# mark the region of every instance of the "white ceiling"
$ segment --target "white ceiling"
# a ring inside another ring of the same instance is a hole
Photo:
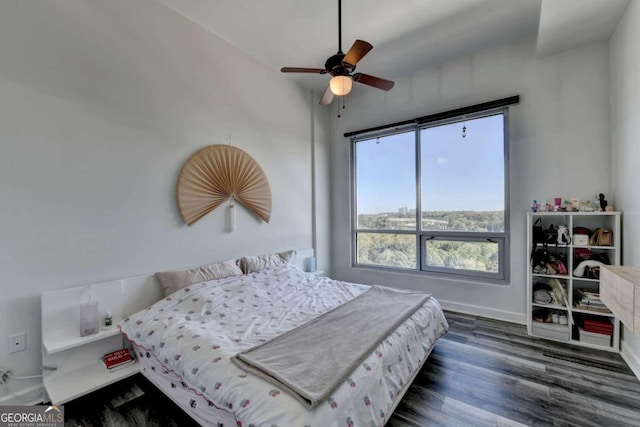
[[[608,39],[623,15],[628,5],[630,0],[545,0],[542,4],[540,19],[540,27],[537,42],[538,55],[543,56],[550,55],[571,49],[578,46]]]
[[[392,1],[344,0],[342,6],[342,49],[345,53],[356,38],[370,42],[375,47],[358,65],[358,71],[392,80],[470,53],[528,36],[538,36],[538,56],[553,54],[608,38],[631,0],[398,0]],[[158,0],[276,70],[284,66],[323,68],[325,60],[338,51],[338,0]],[[326,76],[287,73],[286,77],[309,88],[324,90],[328,80]]]

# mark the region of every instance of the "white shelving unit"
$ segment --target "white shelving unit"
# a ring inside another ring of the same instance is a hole
[[[587,249],[595,253],[607,254],[611,265],[620,265],[621,254],[620,245],[621,239],[620,212],[547,212],[541,213],[529,212],[527,216],[527,319],[528,333],[533,336],[619,353],[620,339],[620,323],[613,313],[582,309],[575,306],[574,295],[578,289],[599,293],[599,280],[574,276],[573,272],[577,265],[575,258],[577,249]],[[532,250],[543,248],[544,244],[539,244],[534,249],[532,232],[534,223],[540,217],[543,228],[547,229],[552,223],[555,227],[566,224],[571,234],[574,227],[585,227],[593,231],[600,227],[606,227],[613,231],[613,246],[558,245],[552,244],[547,245],[549,252],[561,254],[566,257],[568,274],[562,275],[538,274],[534,273],[530,257]],[[567,305],[538,304],[533,301],[533,290],[535,282],[548,283],[550,279],[556,279],[567,288]],[[613,336],[609,342],[597,344],[584,341],[589,338],[579,330],[578,326],[583,318],[592,318],[610,321],[613,325]],[[535,322],[532,315],[536,309],[545,309],[567,317],[567,324]]]
[[[57,404],[62,404],[137,373],[140,367],[135,363],[109,370],[99,361],[104,354],[126,347],[127,341],[115,325],[125,317],[150,305],[161,298],[161,288],[152,275],[134,278],[71,288],[43,293],[41,303],[44,400]],[[101,328],[97,334],[80,337],[80,305],[90,300],[99,302],[99,318],[104,325],[104,317],[107,311],[112,312],[113,326]]]

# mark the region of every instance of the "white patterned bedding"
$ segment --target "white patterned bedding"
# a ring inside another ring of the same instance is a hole
[[[448,326],[438,302],[432,297],[380,345],[326,401],[313,410],[309,410],[292,397],[267,382],[247,373],[230,362],[230,358],[239,352],[269,340],[363,293],[367,286],[311,276],[288,264],[269,268],[248,275],[200,283],[181,290],[121,322],[119,327],[131,341],[152,352],[165,366],[181,377],[183,382],[216,406],[226,408],[234,412],[239,426],[272,426],[383,425],[390,415],[394,400],[406,381],[414,374],[439,337],[446,332]]]

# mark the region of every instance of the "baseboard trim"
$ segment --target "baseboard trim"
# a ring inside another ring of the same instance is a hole
[[[19,406],[26,405],[30,406],[43,403],[43,384],[39,383],[22,389],[4,396],[0,397],[0,406],[17,405]]]
[[[527,323],[525,314],[515,312],[493,309],[485,307],[450,301],[438,299],[443,309],[468,314],[514,323],[526,325]]]
[[[628,345],[623,341],[621,343],[621,348],[620,355],[630,368],[638,379],[640,380],[640,357],[634,353]]]

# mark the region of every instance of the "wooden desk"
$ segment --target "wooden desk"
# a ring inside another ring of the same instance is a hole
[[[619,318],[621,322],[637,336],[640,337],[640,267],[618,266],[601,267],[600,276],[600,298],[615,315]]]

